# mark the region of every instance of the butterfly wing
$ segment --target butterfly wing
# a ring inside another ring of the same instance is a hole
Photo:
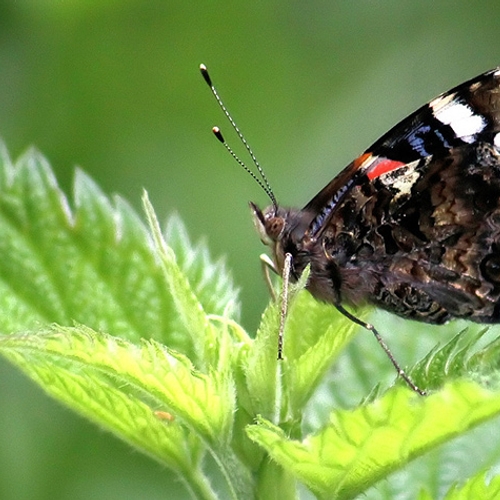
[[[366,153],[406,163],[428,156],[434,156],[447,153],[451,148],[466,144],[473,144],[480,140],[492,141],[495,135],[500,129],[500,68],[496,68],[456,87],[434,99],[403,120],[373,144]]]
[[[326,255],[336,264],[341,300],[356,302],[367,300],[401,315],[439,324],[453,317],[466,317],[483,322],[500,322],[500,135],[500,70],[496,68],[440,96],[418,110],[393,128],[343,171],[304,208],[303,213],[312,214],[306,236],[320,242]]]

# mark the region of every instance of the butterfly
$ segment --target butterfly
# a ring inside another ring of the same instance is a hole
[[[440,325],[452,319],[463,318],[480,323],[500,323],[500,67],[480,75],[440,95],[397,124],[343,170],[302,209],[279,207],[265,176],[257,164],[272,204],[264,210],[251,203],[257,227],[263,242],[271,247],[273,265],[277,272],[288,274],[291,281],[297,281],[308,265],[310,269],[306,287],[315,298],[332,304],[344,315],[373,332],[400,374],[412,388],[423,394],[404,373],[373,326],[360,320],[343,307],[371,304],[406,318]]]

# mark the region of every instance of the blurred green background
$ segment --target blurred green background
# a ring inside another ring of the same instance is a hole
[[[500,64],[500,4],[495,2],[445,1],[284,1],[189,2],[122,0],[0,0],[0,133],[14,158],[33,144],[50,160],[64,189],[70,191],[75,164],[83,167],[108,193],[119,192],[140,210],[141,189],[146,187],[161,219],[176,210],[186,223],[193,240],[205,235],[215,256],[225,255],[242,290],[244,325],[253,330],[268,299],[257,256],[263,249],[250,221],[247,199],[266,206],[266,195],[238,167],[211,134],[211,126],[219,124],[232,145],[240,149],[197,70],[201,61],[208,66],[220,92],[264,166],[280,203],[302,206],[341,168],[406,114],[444,90]],[[0,499],[184,499],[187,493],[164,469],[54,403],[2,360],[0,364]]]

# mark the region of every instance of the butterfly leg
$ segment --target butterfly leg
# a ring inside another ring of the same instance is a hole
[[[413,391],[423,396],[427,394],[425,390],[420,389],[410,378],[399,364],[390,350],[388,346],[382,338],[374,326],[361,320],[352,314],[340,305],[336,305],[337,310],[353,322],[372,332],[377,341],[384,351],[399,375]]]

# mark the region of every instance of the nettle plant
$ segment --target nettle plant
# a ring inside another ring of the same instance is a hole
[[[264,312],[257,333],[249,335],[238,322],[238,293],[222,261],[213,262],[204,244],[192,245],[178,217],[171,217],[162,232],[146,194],[143,199],[147,225],[122,198],[108,199],[88,176],[77,170],[72,207],[61,192],[46,160],[32,150],[13,165],[3,147],[0,162],[0,353],[53,397],[178,474],[193,499],[277,499],[312,498],[327,499],[376,498],[499,498],[500,479],[491,472],[500,459],[500,437],[494,430],[436,448],[500,413],[500,342],[494,339],[484,343],[483,331],[470,330],[433,349],[407,373],[430,394],[423,398],[395,379],[383,388],[376,373],[366,374],[367,358],[346,347],[358,329],[331,306],[318,303],[303,289],[305,278],[292,291],[285,333],[284,360],[277,361],[277,334],[280,320],[279,305],[272,302]],[[435,448],[432,460],[411,461]],[[470,469],[457,467],[466,458]],[[390,365],[382,356],[382,366]]]

